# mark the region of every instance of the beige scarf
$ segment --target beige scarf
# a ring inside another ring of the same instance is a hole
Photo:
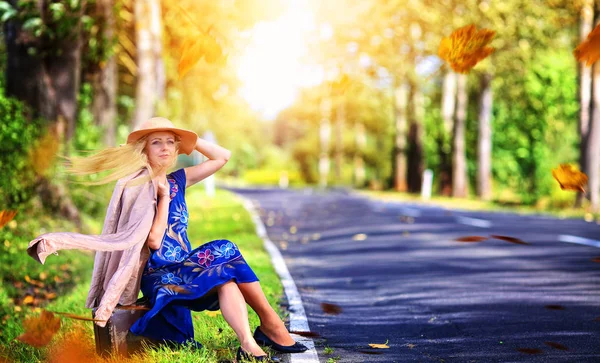
[[[137,300],[140,289],[141,274],[149,256],[149,249],[145,244],[151,228],[156,211],[156,185],[152,180],[136,186],[135,181],[148,176],[148,170],[144,169],[117,182],[109,203],[101,235],[89,235],[65,232],[42,234],[30,242],[27,253],[43,265],[47,256],[59,250],[68,249],[79,249],[96,251],[91,285],[85,307],[90,308],[98,307],[95,319],[108,320],[117,304],[128,305],[132,304]],[[97,321],[96,324],[102,327],[106,326],[106,321]]]

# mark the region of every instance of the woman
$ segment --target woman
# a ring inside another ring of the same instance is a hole
[[[224,318],[235,332],[240,342],[240,347],[237,352],[237,361],[254,358],[264,361],[272,361],[258,344],[268,346],[280,352],[293,353],[305,351],[305,346],[293,340],[282,321],[269,304],[253,271],[247,264],[236,245],[228,240],[218,240],[206,243],[193,250],[187,236],[188,215],[185,198],[185,190],[211,175],[223,167],[231,155],[230,151],[201,139],[192,131],[176,128],[168,119],[156,117],[144,123],[139,130],[133,132],[129,135],[124,149],[110,148],[88,158],[72,158],[71,171],[76,174],[88,174],[113,169],[113,173],[100,181],[107,182],[131,173],[139,173],[141,169],[148,169],[145,178],[138,178],[133,185],[143,183],[155,185],[157,204],[145,246],[149,256],[141,274],[141,289],[145,297],[150,301],[151,309],[131,327],[130,331],[134,334],[158,340],[176,343],[195,342],[191,314],[191,310],[199,311],[220,309]],[[167,170],[174,165],[179,153],[191,153],[194,149],[206,156],[208,161],[167,174]],[[35,259],[35,253],[47,255],[60,248],[81,248],[81,246],[59,247],[48,235],[42,235],[32,242],[28,251]],[[260,319],[260,325],[252,335],[249,326],[246,303],[256,312]],[[118,279],[127,279],[117,269],[108,282],[102,282],[100,290],[110,291],[110,283]],[[136,205],[132,209],[151,209],[153,205],[142,206]],[[127,165],[119,164],[119,160],[128,160]],[[35,247],[41,240],[45,246]],[[134,197],[134,204],[143,198]],[[97,254],[95,264],[101,264]]]

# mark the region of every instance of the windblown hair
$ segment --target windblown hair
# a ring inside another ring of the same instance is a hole
[[[90,156],[76,157],[67,157],[67,172],[76,176],[85,176],[109,171],[109,174],[94,181],[82,181],[81,183],[89,185],[99,185],[108,183],[122,178],[146,168],[149,170],[149,176],[138,182],[141,183],[152,179],[159,170],[153,170],[150,164],[147,155],[144,150],[147,139],[146,135],[134,143],[122,145],[122,146],[106,148]],[[179,150],[179,139],[176,134],[176,150]],[[172,162],[167,168],[173,167],[177,159],[175,156]]]

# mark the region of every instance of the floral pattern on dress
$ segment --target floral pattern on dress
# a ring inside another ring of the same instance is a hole
[[[172,223],[172,227],[174,231],[181,234],[186,231],[188,223],[189,218],[188,213],[186,207],[178,203],[175,207],[175,211],[172,213],[173,217],[174,223]]]
[[[181,283],[182,281],[182,279],[169,272],[163,275],[162,274],[161,283],[164,284],[175,284],[177,285]]]
[[[178,191],[178,184],[177,184],[175,179],[173,178],[167,178],[168,182],[170,182],[171,186],[170,191],[170,199],[173,200]]]
[[[216,248],[214,255],[219,258],[221,257],[228,258],[234,255],[236,251],[236,247],[232,242],[228,242]]]
[[[212,254],[210,249],[206,249],[205,251],[201,251],[197,253],[198,260],[198,264],[205,267],[210,267],[210,266],[213,260],[214,262],[215,256]]]
[[[167,250],[164,255],[168,262],[175,262],[175,261],[179,262],[181,259],[182,248],[179,246],[167,246]]]

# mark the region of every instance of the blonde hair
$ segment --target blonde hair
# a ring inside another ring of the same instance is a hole
[[[145,149],[148,136],[147,134],[134,143],[130,143],[116,147],[108,147],[95,154],[88,156],[83,156],[65,157],[67,164],[67,171],[73,175],[78,176],[85,176],[109,171],[110,173],[95,181],[81,181],[82,184],[91,185],[99,185],[108,183],[122,178],[146,168],[149,172],[149,176],[134,184],[144,183],[154,178],[158,171],[153,169],[149,162]],[[177,159],[175,156],[169,165],[164,169],[169,169],[175,165]],[[176,153],[179,149],[179,137],[175,134],[176,142]]]

